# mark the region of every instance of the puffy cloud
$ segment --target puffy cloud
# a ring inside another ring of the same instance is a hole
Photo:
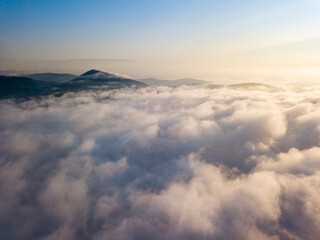
[[[318,190],[320,186],[320,96],[319,91],[307,89],[253,87],[233,89],[228,88],[214,89],[185,86],[180,88],[157,87],[71,93],[60,96],[51,96],[20,102],[12,100],[0,100],[0,222],[1,236],[5,239],[286,239],[317,239],[320,233],[320,195]]]
[[[320,153],[320,147],[315,147],[313,148],[302,151],[300,151],[294,148],[290,149],[288,153],[281,153],[274,159],[270,159],[262,161],[258,166],[257,169],[270,170],[282,174],[287,174],[302,175],[300,174],[309,175],[313,175],[319,171],[320,167],[320,163],[319,159]]]

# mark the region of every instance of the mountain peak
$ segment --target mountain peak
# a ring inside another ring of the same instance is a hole
[[[128,79],[128,78],[115,74],[110,73],[94,69],[92,69],[82,74],[80,77],[76,78],[77,80],[90,79],[98,80],[107,79]]]
[[[120,82],[131,80],[129,81],[134,81],[135,84],[142,84],[138,82],[133,80],[128,77],[114,73],[110,73],[102,71],[96,70],[95,68],[84,73],[78,77],[70,81],[73,82],[83,83],[84,81],[88,83],[91,82],[116,82]]]
[[[82,74],[81,76],[85,76],[92,75],[99,73],[104,73],[104,72],[94,69],[92,69]]]

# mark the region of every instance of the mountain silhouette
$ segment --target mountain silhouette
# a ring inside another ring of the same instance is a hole
[[[31,96],[35,96],[43,93],[44,92],[49,90],[58,85],[58,84],[53,82],[47,81],[40,81],[25,77],[9,76],[0,76],[0,98],[14,97],[23,98]]]
[[[71,91],[95,90],[103,89],[104,90],[110,90],[119,89],[125,87],[143,87],[148,85],[141,82],[122,76],[101,71],[92,69],[73,79],[63,84],[59,85],[55,92],[61,93]]]
[[[50,81],[60,83],[64,83],[69,81],[77,77],[76,75],[63,73],[37,73],[33,74],[24,75],[21,77],[25,77],[30,78],[35,80]]]

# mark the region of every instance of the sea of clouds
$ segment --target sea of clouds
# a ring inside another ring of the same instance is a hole
[[[99,239],[161,239],[272,240],[318,240],[320,235],[320,91],[308,89],[254,87],[234,89],[230,88],[210,89],[202,87],[185,86],[177,88],[159,87],[71,93],[58,97],[51,96],[26,101],[0,100],[0,239],[41,239],[46,240]]]

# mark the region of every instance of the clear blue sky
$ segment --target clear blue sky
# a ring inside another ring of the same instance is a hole
[[[315,68],[320,64],[319,50],[320,46],[320,0],[249,0],[245,1],[233,0],[162,0],[156,1],[150,0],[84,1],[38,0],[6,1],[0,0],[0,70],[51,71],[79,73],[93,67],[115,72],[119,72],[136,77],[145,77],[149,76],[173,78],[186,76],[208,78],[227,72],[239,73],[266,67],[294,68],[298,67]]]

